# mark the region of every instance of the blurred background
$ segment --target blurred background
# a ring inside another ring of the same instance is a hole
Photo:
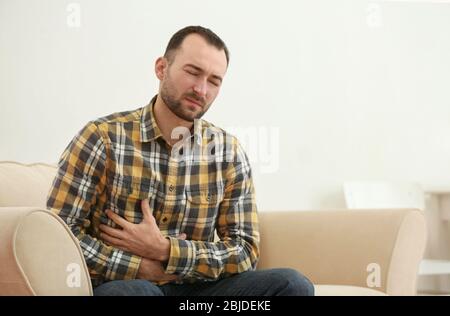
[[[217,2],[172,0],[159,2],[141,0],[123,1],[0,0],[0,160],[55,163],[70,140],[89,120],[118,111],[129,110],[144,106],[157,91],[158,83],[153,71],[155,59],[162,55],[171,35],[186,25],[202,25],[210,28],[223,38],[231,52],[231,62],[221,93],[204,118],[240,136],[252,160],[259,205],[264,209],[311,209],[345,206],[341,183],[352,180],[416,181],[432,189],[450,186],[450,3],[443,1],[305,1],[291,0],[275,1],[257,0]]]

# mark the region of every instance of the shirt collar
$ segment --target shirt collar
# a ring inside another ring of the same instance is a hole
[[[157,99],[157,95],[152,98],[149,104],[142,109],[140,125],[140,130],[141,142],[149,142],[163,136],[162,135],[161,131],[156,122],[154,115],[154,105]],[[203,126],[201,118],[194,121],[193,129],[191,129],[191,133],[193,133],[194,139],[199,145],[202,143]]]
[[[153,111],[154,106],[157,96],[154,96],[148,105],[142,109],[140,126],[141,130],[140,129],[141,142],[149,142],[163,136],[156,122]]]

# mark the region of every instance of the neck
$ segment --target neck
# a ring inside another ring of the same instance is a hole
[[[158,94],[154,107],[154,114],[156,122],[165,140],[171,146],[180,140],[176,139],[172,139],[171,136],[173,129],[181,126],[186,128],[191,129],[194,123],[182,119],[175,115],[168,107],[164,102]]]

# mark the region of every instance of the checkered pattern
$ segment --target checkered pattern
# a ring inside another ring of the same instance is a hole
[[[47,207],[55,212],[66,222],[80,242],[94,284],[100,284],[106,280],[135,279],[142,258],[106,245],[99,238],[99,224],[116,227],[103,211],[110,209],[131,222],[139,223],[143,218],[139,202],[147,197],[160,231],[171,241],[170,257],[165,272],[182,276],[182,282],[194,282],[200,280],[212,280],[255,268],[259,255],[259,240],[258,221],[250,166],[245,153],[235,138],[204,120],[198,120],[191,131],[184,131],[182,142],[172,148],[165,142],[153,116],[155,98],[146,106],[133,111],[112,114],[88,123],[73,139],[63,153],[59,162],[58,171],[47,199]],[[176,238],[181,232],[187,235],[186,241]],[[213,241],[215,230],[220,241]]]

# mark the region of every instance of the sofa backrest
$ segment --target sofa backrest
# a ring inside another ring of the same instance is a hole
[[[19,206],[46,207],[46,199],[56,173],[57,167],[53,165],[41,163],[25,164],[16,162],[4,161],[0,161],[0,207],[17,207]]]

